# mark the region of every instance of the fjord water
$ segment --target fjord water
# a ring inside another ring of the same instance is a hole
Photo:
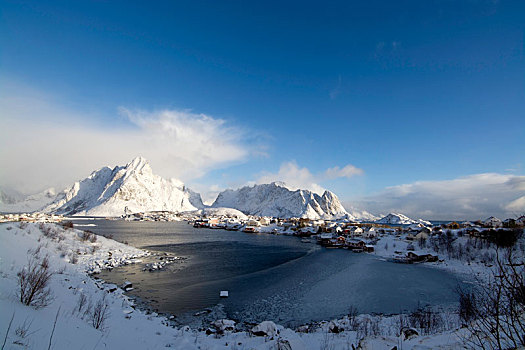
[[[263,234],[253,234],[215,229],[196,229],[184,222],[135,222],[96,220],[92,221],[80,220],[74,222],[81,225],[92,224],[98,225],[93,227],[82,227],[104,235],[111,234],[116,240],[155,252],[165,252],[187,258],[172,265],[166,271],[154,272],[143,271],[143,264],[131,265],[102,273],[101,278],[119,284],[126,280],[131,281],[135,288],[132,293],[151,302],[160,311],[179,315],[204,309],[222,303],[229,317],[239,320],[252,321],[273,320],[285,325],[292,326],[312,321],[335,318],[347,314],[350,307],[355,305],[360,313],[398,313],[404,310],[412,310],[421,305],[451,306],[458,300],[453,290],[460,282],[456,276],[450,273],[421,265],[393,264],[370,254],[358,254],[343,250],[322,248],[313,243],[302,243],[298,238]],[[221,299],[218,292],[222,290],[228,290],[230,295],[228,299]]]

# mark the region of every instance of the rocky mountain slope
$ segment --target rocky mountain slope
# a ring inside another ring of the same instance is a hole
[[[227,207],[236,209],[248,215],[255,215],[286,218],[295,217],[315,219],[324,218],[334,218],[347,217],[354,219],[346,211],[335,194],[329,191],[325,191],[322,196],[307,190],[294,190],[288,187],[284,183],[274,182],[273,183],[242,187],[236,190],[225,190],[219,194],[212,207]]]
[[[149,163],[143,157],[137,157],[124,166],[106,167],[92,173],[89,177],[77,182],[73,186],[58,194],[55,201],[42,211],[68,215],[118,216],[128,213],[151,211],[172,211],[176,212],[194,210],[204,207],[200,195],[186,188],[183,183],[175,179],[167,180],[153,173]]]

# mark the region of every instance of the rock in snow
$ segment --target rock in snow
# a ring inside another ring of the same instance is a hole
[[[252,334],[256,335],[257,336],[270,336],[270,337],[274,336],[277,332],[277,327],[275,323],[271,321],[263,321],[251,329]]]
[[[128,213],[151,211],[171,211],[176,212],[194,210],[203,207],[200,195],[188,189],[179,181],[175,179],[167,180],[153,174],[152,170],[147,160],[138,156],[125,166],[105,167],[92,173],[89,177],[76,183],[57,196],[56,200],[45,208],[44,211],[58,214],[73,215],[118,216]]]
[[[307,190],[292,190],[282,183],[274,182],[273,183],[242,187],[236,190],[225,190],[219,194],[212,207],[224,207],[235,208],[248,215],[254,215],[285,218],[295,217],[315,219],[325,218],[330,219],[350,216],[346,211],[335,194],[329,191],[325,191],[322,196]],[[352,217],[349,219],[356,219]]]

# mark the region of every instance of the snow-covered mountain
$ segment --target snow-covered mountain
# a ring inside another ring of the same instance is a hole
[[[88,177],[78,182],[58,195],[55,200],[42,211],[70,215],[119,216],[127,213],[164,210],[176,212],[194,210],[204,207],[200,195],[186,188],[183,183],[175,179],[167,180],[153,173],[149,163],[143,157],[137,157],[124,166],[106,167],[94,172]]]
[[[45,206],[49,205],[56,197],[56,193],[54,188],[50,188],[38,193],[27,196],[12,190],[0,189],[0,212],[16,213],[17,212],[32,212],[37,211]]]
[[[420,223],[426,225],[431,225],[431,223],[427,221],[421,219],[417,220],[411,219],[404,215],[399,213],[391,213],[376,221],[376,223],[381,224],[407,225]]]
[[[236,190],[225,190],[219,194],[212,207],[224,207],[237,209],[246,214],[253,215],[287,218],[293,217],[308,218],[312,219],[348,217],[350,219],[355,219],[348,214],[340,202],[336,195],[329,191],[325,191],[322,196],[307,190],[294,190],[279,182],[272,182],[274,183],[242,187]]]
[[[14,204],[24,199],[25,196],[21,193],[17,191],[13,190],[9,188],[0,187],[0,204],[7,205]]]
[[[352,206],[346,206],[346,209],[350,216],[355,218],[358,221],[363,221],[372,222],[377,220],[381,218],[367,211],[358,209]]]

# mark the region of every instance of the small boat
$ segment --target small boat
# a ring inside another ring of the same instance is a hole
[[[311,243],[310,239],[303,238],[302,240],[301,238],[301,242],[304,243]]]
[[[220,291],[220,297],[223,298],[227,298],[229,296],[229,292],[227,291]]]

